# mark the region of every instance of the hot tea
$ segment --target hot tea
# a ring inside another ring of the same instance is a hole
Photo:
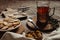
[[[40,20],[42,22],[46,21],[48,16],[49,8],[50,7],[38,7],[37,10],[37,16],[38,20]]]

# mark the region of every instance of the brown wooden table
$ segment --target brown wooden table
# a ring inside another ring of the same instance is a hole
[[[16,31],[16,33],[20,33],[19,34],[25,31],[25,29],[23,25],[21,25]]]

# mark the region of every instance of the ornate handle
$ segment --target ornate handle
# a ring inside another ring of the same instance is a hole
[[[53,13],[50,17],[54,15],[55,11],[55,6],[53,9]],[[50,7],[50,9],[51,9],[51,8]]]

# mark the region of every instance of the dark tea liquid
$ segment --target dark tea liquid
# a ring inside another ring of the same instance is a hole
[[[37,26],[42,29],[47,25],[47,21],[49,14],[48,16],[49,12],[49,7],[37,7]]]
[[[49,7],[37,7],[37,16],[38,20],[46,20],[48,15]]]

